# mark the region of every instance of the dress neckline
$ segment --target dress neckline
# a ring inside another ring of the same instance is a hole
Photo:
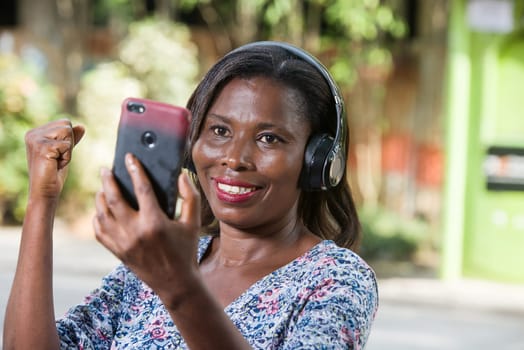
[[[247,302],[252,299],[251,292],[256,289],[259,289],[259,286],[264,284],[265,281],[273,277],[283,274],[292,267],[294,267],[298,264],[310,261],[312,257],[316,256],[320,252],[324,250],[335,243],[331,240],[321,240],[301,255],[297,257],[266,275],[256,281],[229,304],[224,309],[225,312],[229,314],[228,310],[237,309]],[[198,258],[199,264],[210,247],[214,237],[212,236],[205,236],[201,238],[199,245]]]

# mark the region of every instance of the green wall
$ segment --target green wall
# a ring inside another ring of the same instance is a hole
[[[524,148],[524,33],[517,31],[507,34],[473,32],[466,23],[466,1],[454,1],[452,7],[449,38],[446,139],[447,145],[446,189],[444,215],[444,235],[442,261],[442,277],[449,279],[463,277],[485,278],[502,281],[524,283],[524,191],[508,190],[487,190],[484,164],[490,146]]]

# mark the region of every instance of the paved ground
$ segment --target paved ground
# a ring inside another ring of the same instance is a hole
[[[380,280],[381,304],[374,327],[366,350],[398,349],[409,350],[430,350],[434,349],[459,350],[489,349],[512,350],[524,349],[524,287],[503,285],[479,281],[466,281],[446,282],[430,279],[404,279]]]
[[[505,285],[481,281],[464,280],[452,282],[446,282],[431,278],[408,278],[379,278],[380,308],[366,350],[430,350],[435,349],[458,350],[481,349],[520,350],[524,349],[524,286]],[[61,314],[70,306],[80,301],[85,293],[97,286],[101,277],[112,269],[119,262],[94,240],[58,233],[55,236],[55,306],[57,314]],[[5,228],[0,228],[0,327],[2,327],[7,298],[16,262],[19,239],[19,228]]]

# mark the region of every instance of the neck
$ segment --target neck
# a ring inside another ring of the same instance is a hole
[[[213,254],[218,263],[227,266],[234,266],[243,265],[263,260],[291,247],[298,248],[300,242],[305,236],[309,236],[306,229],[302,224],[295,221],[288,223],[280,228],[272,230],[265,227],[265,232],[248,232],[234,228],[222,223],[220,227],[220,234],[213,244]]]

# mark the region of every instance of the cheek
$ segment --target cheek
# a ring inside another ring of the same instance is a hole
[[[193,163],[194,169],[196,170],[198,181],[203,192],[206,197],[208,196],[209,190],[207,181],[205,181],[206,175],[203,169],[207,167],[206,164],[208,164],[208,158],[202,150],[202,143],[197,140],[193,146],[191,154],[191,158]]]
[[[257,165],[259,171],[263,172],[275,180],[288,184],[294,182],[298,183],[298,179],[303,165],[303,154],[299,153],[293,154],[287,153],[274,158],[270,157],[260,161]]]
[[[210,147],[203,142],[199,138],[195,143],[192,150],[192,159],[196,169],[201,169],[206,167],[213,163],[219,156],[219,151],[217,147]]]

